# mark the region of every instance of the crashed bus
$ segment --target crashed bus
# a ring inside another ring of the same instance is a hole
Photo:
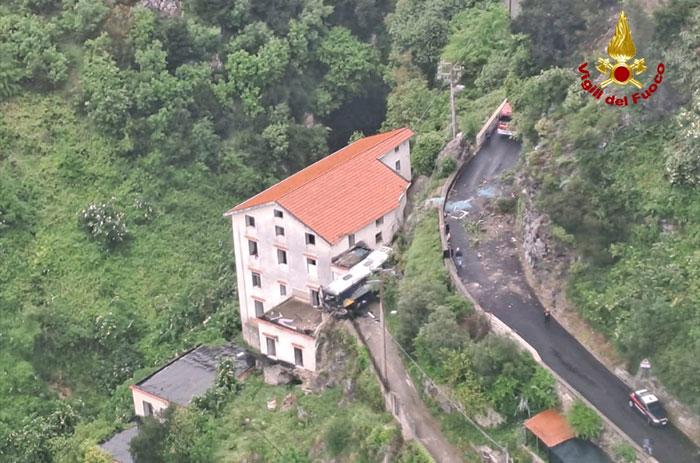
[[[357,264],[352,267],[346,274],[327,285],[321,288],[322,296],[322,304],[324,309],[331,312],[337,312],[343,314],[347,313],[348,308],[356,301],[371,291],[371,285],[368,281],[368,277],[381,268],[384,263],[388,260],[392,252],[392,248],[386,246],[382,246],[371,252],[367,257]]]

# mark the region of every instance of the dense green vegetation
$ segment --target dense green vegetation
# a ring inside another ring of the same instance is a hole
[[[76,446],[65,440],[77,426],[76,440],[100,440],[132,414],[128,385],[180,351],[201,342],[221,342],[235,338],[239,330],[229,225],[220,215],[236,203],[343,144],[352,130],[375,131],[383,121],[385,85],[381,78],[389,43],[381,20],[390,6],[384,2],[305,1],[279,2],[268,8],[246,2],[197,1],[177,5],[177,14],[159,13],[131,3],[84,1],[5,1],[0,7],[0,285],[0,456],[7,462],[68,461],[63,449]]]
[[[176,408],[168,409],[162,422],[151,418],[144,421],[138,437],[132,441],[131,448],[137,460],[151,463],[192,462],[235,462],[256,460],[277,463],[308,463],[331,457],[338,462],[377,462],[392,447],[394,454],[392,461],[403,463],[428,463],[418,449],[401,441],[399,427],[385,410],[382,396],[369,364],[369,358],[365,348],[358,348],[356,340],[341,330],[334,333],[349,360],[346,375],[355,379],[355,388],[348,395],[339,387],[315,394],[306,394],[298,388],[282,386],[272,387],[264,385],[261,375],[257,374],[241,383],[230,384],[220,379],[227,377],[220,373],[218,386],[207,394],[223,398],[214,409],[208,406],[212,400],[198,401],[188,409]],[[268,409],[267,403],[276,401],[276,409]]]
[[[174,5],[176,12],[155,12],[133,2],[89,0],[10,0],[0,7],[0,458],[11,463],[102,461],[93,444],[130,419],[133,410],[128,385],[180,351],[199,343],[233,340],[239,331],[229,227],[221,212],[344,144],[350,135],[409,125],[417,133],[412,152],[417,173],[432,174],[438,150],[448,135],[448,93],[434,75],[441,58],[466,65],[457,99],[460,127],[469,139],[506,94],[514,105],[531,181],[541,185],[537,203],[551,214],[561,238],[585,258],[573,270],[571,293],[585,315],[628,353],[631,362],[647,355],[668,387],[689,402],[700,395],[694,357],[700,349],[698,320],[700,165],[697,142],[700,110],[697,52],[698,7],[690,0],[676,0],[644,23],[656,41],[645,51],[648,63],[662,58],[670,70],[654,100],[629,110],[596,106],[579,91],[574,70],[590,41],[602,35],[605,24],[600,0],[538,2],[525,0],[520,18],[510,26],[505,8],[496,1],[442,0],[300,0],[265,2],[200,0]],[[450,289],[439,256],[434,216],[421,223],[402,261],[407,277],[388,291],[401,311],[419,322],[398,321],[397,336],[439,380],[472,397],[475,410],[491,405],[508,417],[521,415],[514,398],[525,398],[533,410],[549,404],[533,390],[550,388],[552,380],[507,342],[485,334],[483,323]],[[220,396],[208,396],[206,411],[175,412],[166,433],[197,431],[217,452],[212,458],[262,451],[265,442],[242,428],[240,410],[261,405],[269,390],[256,379],[227,405]],[[359,435],[387,418],[362,403],[349,447],[342,447],[329,414],[318,410],[319,426],[304,424],[293,448],[281,449],[287,461],[303,461],[323,434],[324,448],[351,461],[369,455]],[[310,408],[336,406],[338,390],[303,398]],[[424,458],[404,445],[400,459],[417,462]],[[279,420],[279,429],[300,424],[291,416]]]
[[[397,308],[399,318],[389,324],[399,343],[413,355],[421,367],[434,381],[450,389],[454,398],[469,415],[484,413],[489,407],[501,414],[505,422],[492,431],[501,443],[516,449],[522,418],[556,405],[555,380],[547,371],[537,365],[529,354],[521,352],[518,346],[508,338],[490,333],[488,322],[483,316],[475,313],[470,303],[453,290],[443,263],[438,226],[437,209],[431,209],[418,221],[409,246],[401,254],[399,265],[405,271],[402,279],[389,283],[388,311]],[[472,443],[490,444],[458,413],[445,414],[434,410],[449,438],[469,455],[473,452]],[[422,384],[421,375],[416,375],[416,384]],[[517,461],[527,461],[518,457]]]
[[[573,70],[553,68],[518,84],[512,96],[519,131],[525,142],[525,160],[529,183],[538,185],[537,204],[548,212],[555,225],[554,236],[564,245],[572,245],[583,259],[571,268],[570,295],[591,324],[608,335],[628,358],[633,371],[641,358],[650,357],[653,371],[673,393],[700,412],[700,374],[695,361],[700,350],[700,253],[700,150],[697,141],[700,118],[700,99],[697,56],[700,9],[694,2],[675,1],[648,19],[654,40],[646,49],[649,69],[643,79],[648,86],[660,60],[667,68],[658,92],[642,104],[625,108],[598,104],[581,90]],[[645,18],[639,13],[638,23],[644,25]]]
[[[601,434],[603,427],[601,418],[595,411],[588,407],[580,400],[576,400],[567,414],[567,419],[577,434],[577,436],[586,439],[591,439],[597,437]]]

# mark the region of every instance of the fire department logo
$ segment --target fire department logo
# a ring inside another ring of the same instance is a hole
[[[608,93],[604,100],[607,105],[624,106],[633,105],[648,99],[656,92],[663,79],[665,68],[664,63],[658,63],[653,81],[646,89],[642,90],[642,83],[635,78],[644,72],[647,68],[644,58],[635,59],[630,63],[636,53],[636,48],[632,38],[625,13],[621,10],[616,26],[614,34],[607,47],[607,52],[610,58],[598,58],[596,68],[605,78],[596,85],[595,81],[600,80],[592,77],[588,69],[588,62],[585,62],[578,67],[581,81],[581,88],[597,100],[601,100],[604,94],[603,88],[612,83],[622,87],[630,84],[643,91],[618,96]]]
[[[630,66],[627,62],[635,56],[636,50],[634,42],[632,41],[631,34],[624,11],[621,11],[616,27],[615,32],[608,45],[607,52],[610,57],[615,60],[615,64],[611,64],[610,59],[606,58],[598,58],[598,64],[596,69],[608,78],[599,84],[601,89],[612,83],[623,86],[630,83],[639,89],[642,89],[642,84],[634,78],[646,70],[645,58],[635,59]]]

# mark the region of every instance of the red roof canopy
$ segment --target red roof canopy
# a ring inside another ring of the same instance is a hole
[[[408,189],[409,182],[377,159],[410,138],[414,134],[408,127],[364,138],[322,159],[231,209],[226,214],[238,212],[251,207],[276,202],[330,243],[335,243],[348,233],[352,233],[399,206],[400,196]]]
[[[501,111],[501,115],[504,116],[508,116],[508,117],[512,116],[512,109],[511,105],[507,102],[506,102]]]
[[[544,411],[525,421],[525,427],[535,434],[546,446],[550,448],[575,437],[576,433],[565,418],[554,409],[550,409]]]

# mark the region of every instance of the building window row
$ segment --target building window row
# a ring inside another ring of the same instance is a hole
[[[266,347],[267,355],[273,357],[277,357],[276,349],[277,339],[273,337],[265,335],[266,343]],[[293,344],[294,360],[296,366],[304,367],[303,354],[303,349]]]

